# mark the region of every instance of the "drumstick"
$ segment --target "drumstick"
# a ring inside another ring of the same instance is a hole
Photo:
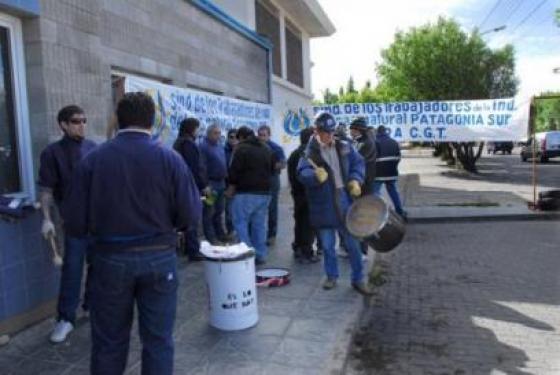
[[[62,265],[63,261],[61,257],[58,252],[58,249],[54,235],[50,234],[49,237],[50,244],[53,252],[53,261],[54,265],[58,267]]]
[[[310,164],[313,168],[315,170],[317,170],[319,168],[317,164],[310,158],[308,157],[307,159]]]

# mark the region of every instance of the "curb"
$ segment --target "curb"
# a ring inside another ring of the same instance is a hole
[[[331,375],[343,375],[345,374],[353,338],[360,325],[362,315],[366,312],[372,297],[363,297],[353,303],[353,309],[354,313],[346,319],[343,323],[344,328],[340,334],[336,336],[334,348],[331,352],[331,355],[324,368],[324,373]],[[364,276],[369,274],[373,268],[376,260],[375,256],[375,252],[372,251],[367,253],[373,254],[373,257],[370,255],[367,269],[364,269]]]
[[[560,212],[542,212],[538,213],[510,214],[484,215],[451,216],[408,216],[408,224],[421,224],[444,223],[455,223],[478,222],[497,222],[502,221],[506,222],[517,221],[551,221],[560,220]]]

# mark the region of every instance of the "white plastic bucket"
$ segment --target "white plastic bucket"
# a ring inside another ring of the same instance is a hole
[[[250,251],[233,259],[205,257],[205,272],[207,288],[209,297],[210,325],[221,330],[232,331],[245,329],[256,325],[258,321],[258,310],[255,273],[254,252]]]

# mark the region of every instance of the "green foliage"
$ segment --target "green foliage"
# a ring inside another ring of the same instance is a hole
[[[411,29],[407,32],[398,32],[393,43],[386,49],[382,51],[382,62],[376,67],[381,87],[385,95],[393,100],[404,101],[484,99],[514,96],[517,92],[518,82],[515,76],[514,49],[510,44],[496,51],[489,48],[476,30],[471,34],[464,32],[454,20],[440,18],[436,24],[429,24]],[[476,162],[482,153],[483,143],[479,145],[478,151],[474,150],[475,143],[454,143],[442,145],[441,154],[451,163],[455,162],[454,149],[457,159],[466,170],[476,172]]]
[[[542,94],[540,98],[536,100],[536,116],[535,120],[536,128],[536,132],[541,132],[555,130],[560,130],[560,92],[549,92]],[[550,96],[550,99],[546,99],[546,96]]]
[[[355,93],[357,93],[357,91],[355,90],[353,77],[351,75],[347,83],[346,89],[346,93],[350,94]]]
[[[473,34],[464,33],[455,21],[441,18],[435,23],[412,29],[406,33],[398,32],[392,45],[388,48],[382,51],[382,62],[376,66],[381,85],[385,86],[387,94],[395,100],[437,100],[482,99],[514,96],[517,90],[518,83],[514,75],[514,48],[509,45],[501,49],[495,50],[488,48],[476,30]]]
[[[327,89],[323,91],[323,103],[328,104],[333,104],[338,103],[338,95],[333,93],[327,88]]]

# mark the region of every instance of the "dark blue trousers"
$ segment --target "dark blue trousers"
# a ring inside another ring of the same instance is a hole
[[[87,256],[89,243],[87,239],[65,236],[65,249],[63,261],[57,309],[58,315],[58,320],[64,320],[74,324],[76,319],[76,312],[80,304],[82,280],[84,271],[84,266]],[[86,280],[83,306],[86,311],[88,308],[88,284]]]
[[[121,375],[125,371],[129,346],[130,333],[133,322],[134,305],[137,307],[139,332],[142,344],[142,375],[173,375],[173,365],[174,345],[172,337],[176,311],[178,279],[177,278],[177,263],[175,249],[169,248],[168,250],[135,252],[107,252],[95,251],[92,257],[91,288],[91,313],[92,347],[90,368],[92,375]]]

